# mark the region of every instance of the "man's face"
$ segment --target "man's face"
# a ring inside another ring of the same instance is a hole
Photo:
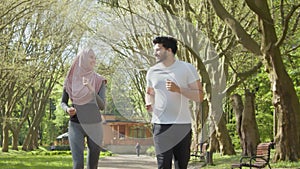
[[[162,44],[155,44],[154,47],[154,55],[156,59],[156,61],[157,63],[162,62],[166,60],[168,55],[167,54],[168,50],[165,49]]]

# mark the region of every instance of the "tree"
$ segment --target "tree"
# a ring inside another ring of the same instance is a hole
[[[274,72],[281,71],[279,81],[277,77],[275,81],[271,79],[271,83],[275,88],[277,84],[281,85],[285,83],[273,83],[276,82],[288,82],[290,91],[288,92],[294,102],[289,102],[295,106],[285,106],[291,108],[294,113],[290,118],[284,117],[290,120],[292,117],[292,124],[288,127],[297,126],[297,121],[293,121],[295,119],[299,119],[297,110],[299,104],[297,100],[297,96],[290,78],[284,79],[289,75],[284,70],[283,62],[278,61],[274,62],[278,57],[278,51],[275,56],[273,51],[277,51],[282,43],[282,39],[277,41],[279,46],[275,45],[274,35],[282,30],[284,39],[288,26],[288,21],[293,21],[294,24],[290,34],[288,32],[289,37],[296,37],[297,31],[296,27],[298,26],[297,17],[292,17],[298,5],[293,6],[285,19],[282,19],[282,26],[278,25],[279,29],[275,32],[275,28],[270,19],[270,12],[266,13],[269,17],[259,15],[258,20],[260,24],[260,29],[257,29],[255,15],[262,14],[266,11],[269,11],[268,7],[264,8],[265,1],[261,3],[255,1],[251,2],[232,3],[230,2],[226,3],[227,10],[220,5],[219,1],[206,1],[202,2],[186,0],[182,1],[156,1],[157,4],[149,2],[147,6],[150,11],[157,11],[166,13],[180,17],[192,22],[200,29],[205,30],[209,38],[220,52],[219,57],[225,57],[225,62],[224,67],[233,69],[233,75],[227,77],[232,77],[232,83],[228,85],[226,92],[229,94],[237,88],[244,81],[259,70],[263,62],[270,76]],[[123,13],[138,14],[139,12],[133,9],[140,5],[132,6],[124,1],[118,1],[118,5],[113,9],[123,9]],[[197,59],[197,55],[188,55],[188,53],[184,53],[187,57],[184,58],[197,64],[200,71],[205,72],[201,66],[202,61]],[[242,72],[237,71],[236,67],[243,66],[249,64],[248,60],[253,60],[251,56],[258,56],[256,60],[260,60],[256,64],[252,64],[248,70],[237,69]],[[277,16],[285,16],[284,11],[290,6],[283,4],[279,4],[280,14],[273,8],[272,14],[278,18]],[[246,61],[241,59],[235,67],[231,64],[233,60],[238,60],[236,56],[241,57],[241,52],[248,56],[243,57]],[[207,93],[210,93],[210,88],[209,81],[205,75],[201,74],[204,80]],[[216,18],[211,9],[214,9],[217,15],[222,20],[226,22],[225,26]],[[294,51],[300,46],[289,47],[284,51]],[[300,145],[298,144],[283,144],[278,142],[278,146],[287,145]],[[260,48],[267,49],[266,47],[271,47],[271,54],[266,50]],[[258,44],[259,38],[263,36],[261,45]],[[290,104],[286,102],[278,102],[275,107],[283,103]],[[267,27],[272,29],[273,25],[273,31],[266,31]],[[149,23],[153,23],[153,19],[148,19]],[[279,96],[277,93],[277,89],[273,96]],[[248,52],[244,52],[243,48],[248,49]],[[157,8],[156,4],[160,5],[161,9]],[[276,69],[269,67],[276,66]],[[242,43],[242,47],[237,45]],[[269,46],[266,44],[274,44]],[[223,143],[229,146],[230,144]],[[184,27],[182,30],[186,30]],[[280,107],[286,107],[281,105]],[[288,149],[291,147],[285,147]]]
[[[255,115],[254,107],[255,103],[254,104],[255,98],[255,94],[250,92],[251,91],[247,90],[245,92],[245,100],[243,105],[241,95],[235,94],[230,97],[236,114],[236,119],[237,131],[239,135],[242,148],[243,152],[241,153],[245,156],[250,156],[255,155],[256,147],[260,141],[259,133]]]
[[[26,123],[29,127],[22,131],[27,131],[27,135],[24,140],[22,150],[31,150],[39,146],[40,126],[46,111],[47,104],[52,90],[54,86],[64,74],[64,68],[67,58],[77,50],[78,43],[82,35],[82,30],[77,23],[72,22],[67,14],[71,14],[73,9],[73,4],[68,4],[61,5],[65,2],[49,1],[23,1],[5,1],[1,6],[1,24],[0,31],[4,38],[1,39],[1,66],[1,81],[0,85],[4,90],[0,92],[1,98],[1,119],[3,138],[2,151],[8,151],[9,130],[13,135],[13,149],[17,149],[19,133]]]
[[[286,38],[290,38],[288,33],[294,12],[300,8],[300,4],[295,3],[291,4],[291,8],[285,8],[285,9],[289,9],[289,13],[285,15],[281,12],[282,30],[281,35],[278,39],[278,33],[276,31],[274,20],[271,14],[272,14],[267,1],[255,0],[247,0],[245,1],[248,6],[258,17],[257,24],[259,27],[258,34],[261,38],[260,42],[250,36],[236,19],[231,16],[218,0],[209,0],[216,13],[234,33],[239,40],[240,43],[248,50],[255,54],[263,63],[269,75],[269,79],[271,83],[271,89],[273,93],[273,104],[275,108],[275,113],[278,118],[278,132],[275,139],[276,147],[275,160],[283,160],[298,161],[300,154],[299,150],[300,132],[299,127],[300,107],[299,100],[296,93],[292,80],[286,70],[284,64],[280,47],[281,47]],[[279,7],[284,11],[285,1],[282,1]],[[288,134],[290,131],[296,131],[293,136]],[[294,26],[295,26],[299,23],[296,22]]]
[[[216,86],[226,82],[218,74],[223,67],[227,71],[226,65],[230,65],[231,55],[228,51],[233,51],[232,47],[236,44],[232,35],[223,24],[216,24],[210,21],[218,18],[212,16],[212,11],[209,7],[208,3],[199,3],[196,1],[176,1],[178,4],[173,1],[157,1],[157,3],[149,2],[145,5],[139,4],[132,5],[129,1],[120,1],[118,7],[114,6],[113,10],[119,18],[118,23],[125,23],[122,25],[116,25],[112,30],[117,28],[116,32],[122,37],[124,36],[124,31],[118,29],[124,27],[125,32],[129,32],[126,38],[119,38],[125,41],[117,44],[110,40],[113,35],[110,35],[105,32],[104,41],[112,45],[114,50],[117,50],[120,45],[121,49],[119,51],[129,50],[134,52],[147,51],[150,45],[144,41],[150,42],[154,35],[159,34],[173,35],[178,38],[181,48],[177,54],[178,58],[185,60],[195,65],[198,69],[201,75],[208,101],[209,109],[201,108],[207,112],[202,112],[208,121],[214,120],[213,125],[217,126],[209,129],[212,132],[206,132],[206,138],[202,140],[201,127],[209,125],[205,120],[200,122],[199,114],[200,110],[200,106],[193,106],[194,128],[194,143],[208,139],[215,129],[217,136],[212,138],[218,138],[219,142],[214,149],[220,144],[222,148],[222,154],[234,154],[233,148],[225,123],[218,123],[224,120],[223,111],[218,107],[222,102],[223,95],[226,91],[230,94],[237,86],[259,68],[258,66],[245,73],[236,73],[242,80],[233,82],[226,90],[221,88],[218,91]],[[219,46],[220,55],[213,52],[213,44]],[[127,58],[135,58],[130,54],[121,54]],[[141,26],[143,22],[149,26],[150,30]],[[157,17],[152,17],[150,12],[157,13]],[[146,59],[152,57],[146,52],[145,52]],[[147,9],[151,15],[144,16]],[[211,37],[210,43],[205,36]],[[210,112],[214,117],[206,115]],[[129,36],[133,39],[131,44]],[[201,123],[206,123],[205,125],[198,125]],[[219,62],[219,64],[212,64],[215,62]],[[149,59],[148,64],[152,64]],[[134,64],[138,67],[140,64]],[[143,29],[142,33],[138,32]],[[146,40],[142,39],[143,35]],[[202,34],[202,31],[207,34]],[[219,34],[220,30],[223,33]],[[211,102],[218,102],[216,104]],[[108,3],[106,1],[102,3]],[[215,75],[213,72],[217,72]],[[214,144],[209,145],[214,146]]]

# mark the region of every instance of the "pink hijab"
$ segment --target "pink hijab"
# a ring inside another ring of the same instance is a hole
[[[79,52],[72,65],[66,77],[66,79],[64,83],[64,87],[69,95],[70,98],[73,104],[82,105],[83,105],[90,102],[95,98],[93,94],[88,88],[88,87],[83,85],[83,77],[87,79],[91,85],[95,90],[97,94],[100,89],[103,80],[106,84],[106,80],[100,75],[94,71],[94,66],[89,62],[89,58],[91,55],[95,56],[94,50],[90,49],[85,49],[80,52]]]

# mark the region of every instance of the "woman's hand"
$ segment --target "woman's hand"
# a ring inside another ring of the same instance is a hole
[[[88,78],[87,80],[84,76],[82,79],[83,81],[83,85],[87,87],[88,87],[88,89],[93,93],[91,94],[95,94],[95,90],[91,85],[88,80]]]
[[[76,113],[76,109],[73,107],[69,107],[68,106],[67,111],[70,116],[74,116]]]

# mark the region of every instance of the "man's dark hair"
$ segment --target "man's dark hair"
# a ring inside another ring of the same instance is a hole
[[[155,37],[153,40],[153,44],[155,45],[156,44],[162,44],[163,47],[167,49],[171,48],[171,49],[174,55],[175,53],[176,55],[177,49],[177,40],[175,38],[166,36],[157,36],[159,37]]]

